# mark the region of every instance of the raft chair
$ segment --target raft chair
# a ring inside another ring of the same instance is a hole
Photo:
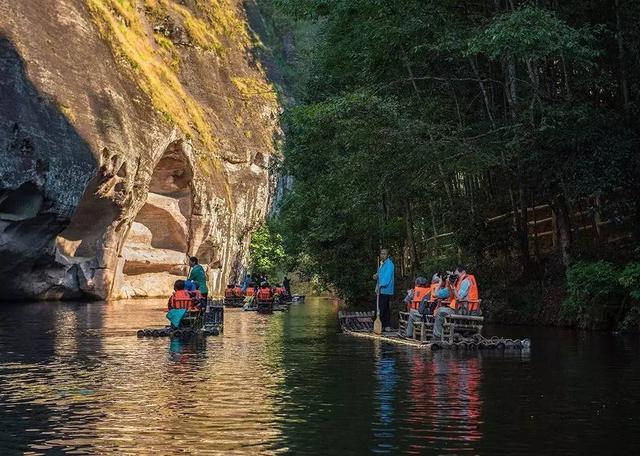
[[[409,338],[424,343],[432,341],[433,336],[434,317],[430,315],[426,315],[419,321],[414,322],[414,328],[412,337]],[[399,327],[398,334],[403,337],[406,337],[406,332],[409,319],[409,312],[399,312]]]
[[[173,302],[173,309],[183,309],[186,311],[180,322],[179,327],[183,328],[200,329],[204,325],[203,311],[200,306],[200,301],[196,298],[191,298],[189,299],[175,299]]]
[[[273,309],[273,299],[268,300],[264,300],[256,299],[257,303],[257,312],[265,314],[272,313]]]

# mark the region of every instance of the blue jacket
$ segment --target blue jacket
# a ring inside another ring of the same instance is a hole
[[[389,295],[394,295],[394,266],[393,262],[391,258],[387,258],[379,268],[378,271],[378,282],[379,290],[380,294]]]

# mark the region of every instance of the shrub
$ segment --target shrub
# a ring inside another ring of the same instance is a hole
[[[640,300],[640,262],[631,262],[626,266],[621,275],[619,281],[621,285],[625,288],[631,297],[635,300]]]
[[[567,297],[561,306],[561,316],[565,322],[574,323],[583,328],[600,326],[613,316],[610,304],[616,304],[624,297],[619,282],[620,273],[618,268],[611,262],[599,261],[597,262],[580,262],[572,266],[567,272]]]

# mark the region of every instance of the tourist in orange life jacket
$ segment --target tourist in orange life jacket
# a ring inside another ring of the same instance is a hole
[[[455,314],[455,310],[456,302],[454,292],[458,277],[451,272],[446,279],[441,285],[436,297],[439,299],[439,305],[434,313],[434,323],[433,332],[434,338],[441,338],[443,334],[443,328],[445,316]]]
[[[426,301],[428,302],[430,291],[427,279],[423,277],[417,277],[413,289],[408,290],[407,295],[404,300],[404,301],[407,306],[407,310],[409,313],[407,326],[405,335],[408,337],[413,337],[414,322],[416,322],[422,319],[422,314],[420,314],[419,309],[421,302]]]
[[[234,298],[234,284],[228,284],[224,292],[224,297],[230,299]]]
[[[453,289],[453,298],[455,298],[455,307],[456,313],[468,315],[478,316],[482,315],[480,308],[479,294],[475,276],[466,272],[463,266],[457,266],[455,273],[457,280]]]
[[[174,308],[183,308],[194,309],[195,306],[188,291],[185,290],[185,285],[184,280],[177,280],[174,284],[174,291],[168,302],[168,309],[170,310]]]
[[[423,298],[429,294],[430,290],[428,283],[426,278],[422,277],[417,277],[414,284],[414,288],[409,290],[408,291],[404,301],[407,306],[407,311],[418,310],[419,305]]]
[[[262,282],[260,287],[257,292],[256,296],[259,301],[268,301],[273,299],[273,292],[270,286],[267,282]]]
[[[464,266],[458,266],[454,272],[450,274],[447,280],[447,286],[451,295],[449,305],[440,307],[436,312],[436,316],[433,331],[434,337],[442,337],[444,319],[446,315],[450,315],[455,313],[466,314],[477,316],[481,315],[478,290],[476,281],[474,276],[466,273]],[[443,305],[447,302],[443,300]]]
[[[274,289],[274,293],[279,295],[282,297],[286,295],[286,291],[284,287],[283,288],[280,284],[276,284],[275,288]]]
[[[246,296],[249,297],[253,297],[255,294],[255,284],[252,282],[251,282],[248,287],[246,291]]]
[[[235,297],[240,298],[244,297],[244,293],[241,287],[237,284],[236,284],[233,289],[233,293]]]

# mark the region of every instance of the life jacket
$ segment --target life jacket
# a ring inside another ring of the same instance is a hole
[[[227,287],[224,292],[225,298],[233,298],[234,296],[234,290],[233,288],[229,288]]]
[[[453,310],[456,310],[457,303],[456,302],[455,292],[458,288],[460,283],[461,283],[459,278],[458,281],[455,286],[453,286],[447,282],[447,286],[449,293],[449,302],[448,306]]]
[[[479,309],[479,296],[477,284],[474,274],[465,274],[461,276],[456,284],[456,293],[459,293],[462,283],[465,279],[469,280],[470,284],[467,296],[464,302],[468,302],[468,311],[475,311]]]
[[[246,296],[254,296],[255,292],[254,288],[250,287],[246,289]]]
[[[285,294],[286,292],[286,290],[282,287],[276,287],[275,290],[275,294],[279,294],[281,296]]]
[[[172,309],[174,308],[179,309],[192,309],[196,307],[188,291],[184,290],[176,290],[172,295],[169,300],[169,308]]]
[[[236,286],[233,290],[234,295],[237,297],[243,297],[244,295],[243,291],[242,293],[242,288],[238,286]]]
[[[273,299],[272,289],[268,288],[260,288],[257,293],[257,299],[260,300],[265,301]]]
[[[410,305],[410,309],[414,310],[418,310],[420,303],[425,296],[430,292],[430,287],[416,286],[413,291],[413,297],[412,301]]]

